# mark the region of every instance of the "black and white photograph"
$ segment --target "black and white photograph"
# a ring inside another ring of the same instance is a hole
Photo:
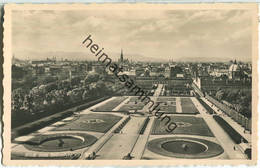
[[[206,164],[214,165],[225,164],[255,164],[257,157],[257,80],[257,23],[257,4],[192,4],[172,5],[138,4],[38,5],[14,4],[5,6],[4,21],[4,119],[4,163],[9,164],[46,165],[50,164],[69,165],[68,159],[75,164],[100,163],[118,164],[114,160],[129,160],[121,163],[128,166],[132,163],[152,164]]]

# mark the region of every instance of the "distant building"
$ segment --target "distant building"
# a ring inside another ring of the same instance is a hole
[[[184,73],[181,67],[179,66],[171,66],[170,69],[170,78],[173,78],[184,77]]]
[[[92,65],[92,71],[100,74],[104,74],[105,73],[105,69],[106,69],[105,65],[104,65],[100,63],[95,63],[93,64]]]
[[[144,74],[144,69],[142,68],[137,68],[135,71],[136,78],[137,77],[142,76],[143,72]]]
[[[216,70],[212,70],[210,73],[211,76],[219,77],[224,76],[222,75],[228,76],[229,69],[214,69]]]
[[[194,66],[191,70],[193,74],[193,84],[198,88],[204,92],[206,92],[210,94],[213,93],[213,94],[219,89],[231,89],[235,90],[244,89],[251,89],[252,80],[251,75],[251,71],[249,70],[247,71],[240,66],[236,61],[232,61],[230,66],[223,64],[216,64],[213,66],[215,67],[210,69],[210,75],[207,75],[207,73],[205,69],[205,67]]]
[[[128,75],[130,77],[135,77],[136,75],[136,71],[135,70],[131,70],[129,71],[124,71],[124,74]]]
[[[121,64],[129,64],[129,60],[128,59],[124,59],[123,52],[122,48],[121,51],[120,58],[118,59],[118,63]]]
[[[37,66],[33,67],[32,71],[34,75],[39,75],[44,74],[45,71],[43,66],[41,66],[35,65]]]
[[[150,71],[147,67],[144,72],[143,76],[148,77],[150,76]]]
[[[34,64],[49,64],[47,63],[52,64],[56,63],[56,57],[54,57],[51,59],[47,58],[46,60],[33,60],[29,63]]]
[[[120,58],[118,62],[123,63],[124,61],[123,56],[123,52],[121,48],[121,51]]]
[[[242,72],[241,68],[237,63],[235,59],[234,63],[231,64],[229,68],[228,74],[228,78],[231,80],[241,80]]]

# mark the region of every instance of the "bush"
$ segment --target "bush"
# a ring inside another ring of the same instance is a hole
[[[150,119],[151,118],[147,117],[141,130],[140,130],[139,134],[143,134],[150,120]]]
[[[130,117],[127,118],[127,119],[123,121],[123,123],[113,132],[115,133],[119,133],[123,127],[127,124],[130,119]]]
[[[234,129],[221,117],[216,115],[213,116],[213,117],[217,122],[224,130],[236,144],[237,144],[241,143],[241,139],[242,140],[247,143],[249,142],[245,139]]]
[[[252,153],[251,149],[246,149],[244,153],[247,155],[248,159],[251,159],[252,157],[252,155],[251,157]]]

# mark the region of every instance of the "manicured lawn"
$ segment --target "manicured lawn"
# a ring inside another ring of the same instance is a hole
[[[115,108],[125,100],[128,98],[126,97],[116,97],[115,99],[111,100],[104,104],[95,108],[95,109],[92,110],[94,111],[111,111]]]
[[[138,102],[142,102],[140,101],[142,100],[137,97],[132,97],[128,100],[131,102],[136,102],[134,101]]]
[[[174,101],[157,101],[157,103],[160,103],[160,106],[176,106],[176,102]]]
[[[144,104],[142,103],[132,104],[134,103],[129,103],[127,104],[126,104],[121,107],[120,108],[118,111],[123,111],[138,110],[142,110],[144,106]]]
[[[201,118],[190,116],[169,116],[171,119],[170,123],[171,122],[173,122],[177,124],[178,125],[177,127],[173,132],[169,133],[166,131],[167,127],[167,125],[165,125],[168,120],[166,119],[161,121],[161,119],[164,117],[162,116],[161,118],[157,118],[155,121],[153,128],[152,134],[155,135],[173,134],[177,134],[196,135],[207,136],[214,137],[213,133],[211,131],[203,119]]]
[[[195,106],[190,98],[181,98],[182,113],[199,113],[199,112]]]
[[[174,97],[160,97],[156,100],[161,102],[170,101],[176,101],[176,98]]]
[[[116,111],[125,111],[138,110],[142,110],[145,105],[142,101],[137,98],[139,97],[131,97],[128,102],[127,102]]]
[[[82,114],[84,115],[80,115],[80,118],[73,122],[67,124],[63,126],[59,127],[53,130],[58,131],[74,130],[85,131],[91,131],[104,133],[106,132],[118,122],[122,117],[110,114]]]
[[[160,110],[161,112],[172,113],[176,113],[176,106],[160,106]]]
[[[144,105],[145,102],[142,102],[142,99],[138,99],[138,97],[130,97],[129,101],[126,102],[127,105],[141,105],[139,106]]]
[[[170,113],[176,113],[176,98],[174,97],[160,97],[157,99],[157,103],[160,103],[160,110],[161,112]]]

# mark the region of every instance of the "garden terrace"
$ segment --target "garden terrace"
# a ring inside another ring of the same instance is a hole
[[[50,115],[46,117],[42,117],[42,118],[37,120],[33,122],[28,123],[16,128],[12,129],[12,139],[16,138],[16,137],[28,134],[38,130],[49,125],[67,117],[71,116],[75,112],[79,110],[82,110],[91,106],[102,101],[103,101],[109,97],[104,97],[84,104],[80,106],[69,109],[55,114]],[[37,116],[38,115],[34,116],[37,117]],[[32,121],[31,119],[30,121]]]

